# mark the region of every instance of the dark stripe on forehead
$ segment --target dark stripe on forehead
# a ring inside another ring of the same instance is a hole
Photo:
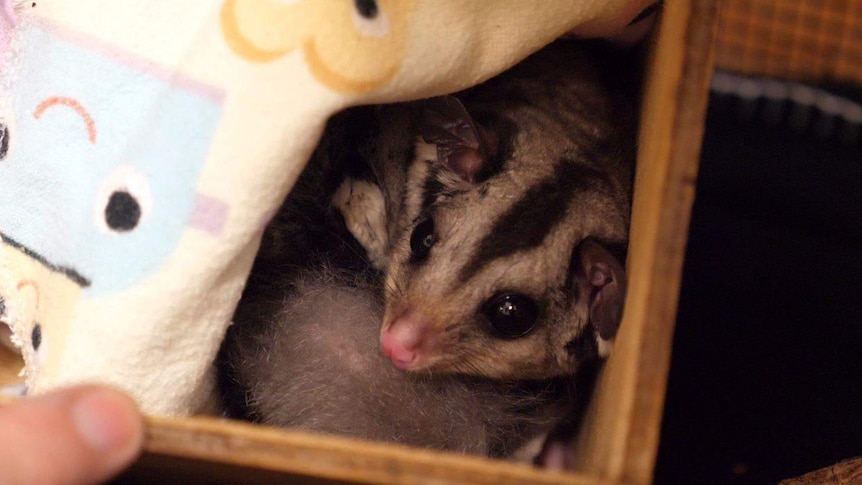
[[[461,280],[466,281],[473,277],[481,268],[496,259],[535,248],[541,244],[548,235],[564,219],[568,205],[577,193],[603,186],[605,182],[600,173],[593,169],[569,160],[559,161],[553,173],[526,191],[521,198],[495,221],[491,230],[480,243],[474,256],[461,271]]]

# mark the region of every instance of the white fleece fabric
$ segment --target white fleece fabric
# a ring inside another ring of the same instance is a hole
[[[0,288],[8,320],[25,357],[27,385],[31,393],[85,380],[113,384],[130,392],[148,414],[187,415],[204,409],[214,388],[212,364],[251,266],[263,228],[298,177],[329,115],[350,105],[408,100],[460,90],[493,76],[573,28],[613,17],[627,3],[623,0],[549,0],[538,3],[517,0],[87,0],[0,1],[0,238]]]

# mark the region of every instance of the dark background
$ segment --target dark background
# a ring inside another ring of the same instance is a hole
[[[862,454],[862,140],[862,128],[788,103],[741,101],[736,98],[712,95],[685,265],[656,477],[658,484],[773,483]],[[861,98],[859,89],[834,90],[857,100]]]

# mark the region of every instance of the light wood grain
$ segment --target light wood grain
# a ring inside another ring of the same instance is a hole
[[[694,192],[713,57],[713,47],[720,2],[704,0],[684,1],[667,2],[654,39],[657,43],[649,61],[640,132],[639,150],[628,265],[630,282],[624,317],[613,354],[603,372],[579,439],[576,460],[579,468],[610,480],[641,484],[651,482],[657,449],[685,247]]]
[[[256,484],[289,479],[305,481],[316,476],[315,483],[342,482],[392,484],[451,484],[464,483],[487,484],[561,484],[580,485],[605,483],[590,476],[546,471],[527,465],[431,451],[294,431],[289,431],[208,418],[171,419],[167,418],[147,418],[147,455],[125,479],[138,483],[155,473],[161,473],[159,483],[181,483],[185,485],[200,483]],[[197,475],[188,476],[189,467],[199,470]]]
[[[779,485],[856,485],[862,483],[862,456],[843,461],[831,466],[812,472],[806,474],[802,476],[781,481]]]

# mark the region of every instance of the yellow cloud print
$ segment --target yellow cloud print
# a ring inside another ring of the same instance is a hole
[[[226,0],[221,11],[221,26],[226,42],[235,54],[250,62],[268,62],[281,58],[301,46],[310,72],[323,84],[335,90],[350,93],[364,93],[380,87],[393,78],[399,71],[406,47],[408,21],[416,0]]]

